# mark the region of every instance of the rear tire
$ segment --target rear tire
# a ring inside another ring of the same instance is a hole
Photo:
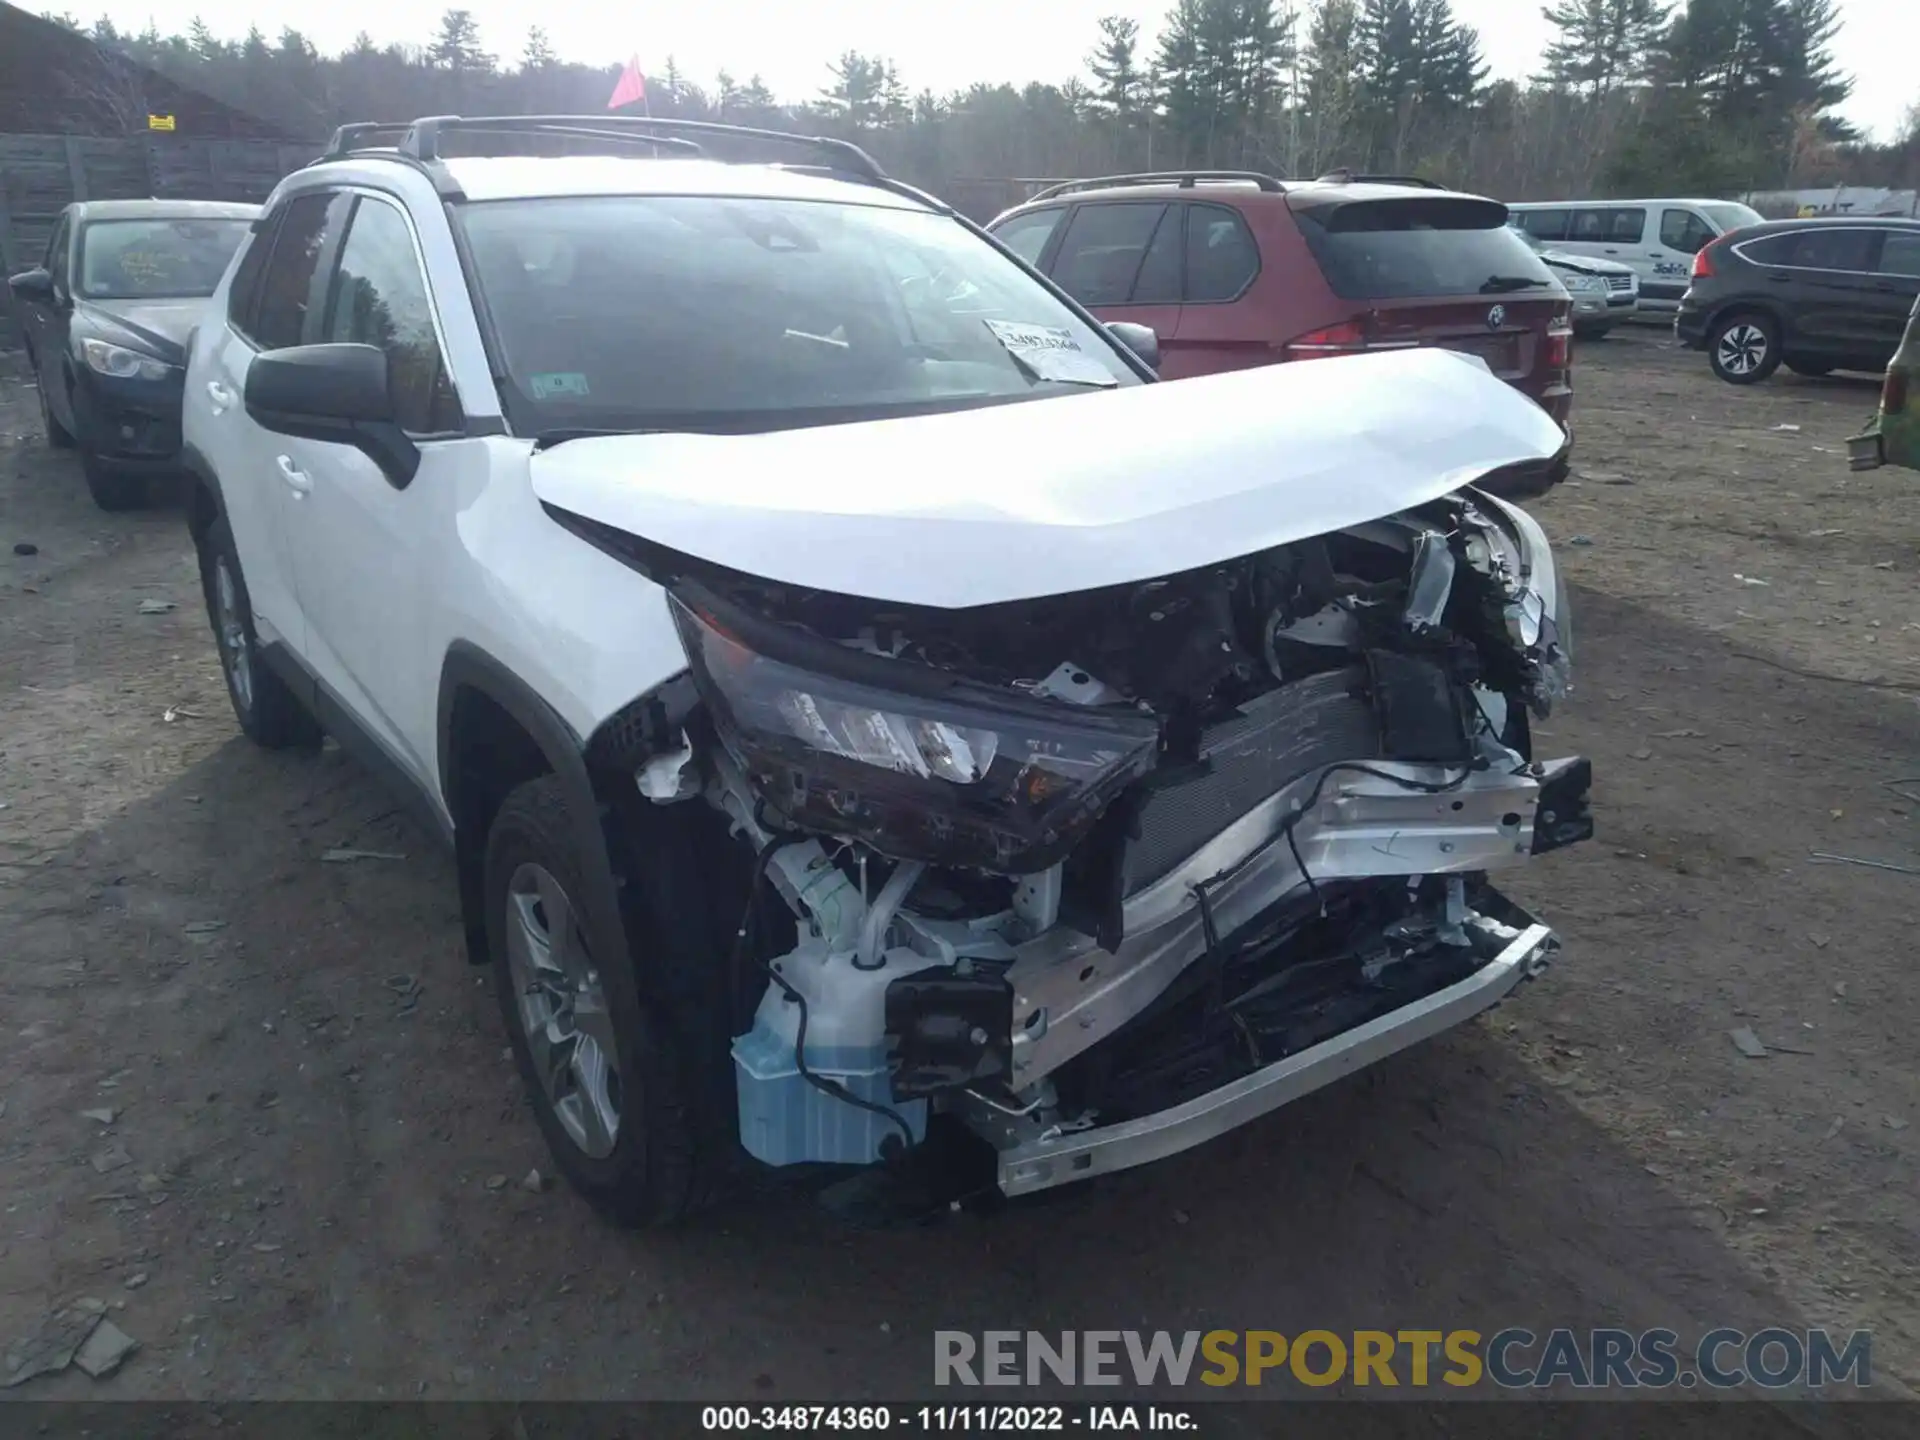
[[[680,1058],[672,1037],[639,999],[634,955],[617,953],[618,939],[598,934],[586,906],[587,865],[600,862],[582,854],[567,787],[551,773],[522,784],[508,795],[494,817],[487,839],[482,888],[487,945],[505,1028],[536,1118],[558,1169],[594,1207],[619,1224],[640,1229],[674,1224],[698,1209],[708,1193]]]
[[[1830,375],[1835,367],[1830,364],[1787,357],[1784,363],[1789,370],[1798,375],[1809,378],[1822,378]]]
[[[250,605],[235,546],[226,517],[216,517],[199,540],[198,553],[206,606],[236,719],[249,740],[266,749],[318,747],[322,735],[317,721],[283,680],[261,658]]]
[[[1577,339],[1588,341],[1594,341],[1604,339],[1609,333],[1612,326],[1608,324],[1592,324],[1588,325],[1576,325],[1573,330]]]
[[[1709,337],[1708,354],[1714,373],[1725,382],[1737,385],[1757,384],[1769,378],[1782,362],[1778,325],[1768,316],[1755,312],[1741,312],[1724,318],[1716,323]]]

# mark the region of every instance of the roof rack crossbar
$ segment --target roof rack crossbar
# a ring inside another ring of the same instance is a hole
[[[1029,203],[1083,190],[1157,184],[1169,184],[1191,189],[1201,182],[1250,182],[1263,192],[1284,193],[1285,186],[1277,179],[1262,172],[1239,170],[1185,170],[1164,172],[1143,172],[1084,178],[1055,184],[1030,197]]]
[[[877,183],[889,178],[869,154],[853,143],[839,139],[695,120],[634,116],[536,115],[532,116],[439,116],[416,119],[402,136],[398,148],[406,157],[423,162],[438,161],[440,138],[446,132],[463,129],[499,133],[564,133],[568,128],[640,134],[658,131],[664,137],[709,135],[718,138],[734,137],[813,151],[826,158],[832,169]]]
[[[565,139],[582,139],[613,142],[618,144],[670,149],[703,158],[707,151],[697,142],[683,137],[635,133],[583,126],[567,126],[544,124],[534,129],[508,125],[493,125],[481,120],[462,125],[461,130],[464,134],[527,135],[553,136]]]
[[[325,151],[316,162],[341,159],[358,150],[374,148],[377,136],[387,136],[385,144],[396,144],[408,129],[411,122],[358,122],[343,125],[337,128]]]

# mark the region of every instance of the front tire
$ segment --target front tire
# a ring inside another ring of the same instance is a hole
[[[1715,325],[1709,340],[1708,353],[1714,373],[1725,382],[1737,385],[1756,384],[1770,378],[1782,361],[1778,326],[1770,317],[1754,312],[1743,312],[1722,319]]]
[[[47,398],[46,386],[39,382],[37,358],[29,349],[27,362],[33,367],[36,380],[36,391],[44,432],[49,449],[73,449],[75,444],[74,436],[55,419]]]
[[[232,707],[240,727],[250,740],[265,749],[314,748],[321,742],[320,725],[281,678],[261,658],[253,617],[232,534],[224,514],[214,519],[201,538],[198,548],[203,592]]]
[[[83,473],[89,494],[98,508],[108,512],[119,512],[141,508],[147,504],[149,494],[145,477],[119,470],[91,450],[83,449],[81,455]]]
[[[620,952],[616,938],[599,934],[586,905],[586,865],[600,862],[584,857],[566,788],[558,776],[546,775],[518,786],[502,803],[488,834],[482,891],[488,950],[510,1046],[556,1166],[593,1206],[620,1224],[636,1228],[671,1225],[696,1209],[704,1195],[693,1121],[673,1040],[641,1005],[632,956]]]

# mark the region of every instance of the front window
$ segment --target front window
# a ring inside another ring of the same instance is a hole
[[[766,430],[1035,398],[1141,383],[1111,342],[995,249],[945,215],[872,206],[777,199],[647,196],[554,198],[475,203],[459,213],[505,371],[509,417],[522,434],[575,429]]]
[[[249,229],[250,220],[176,217],[132,220],[100,220],[85,224],[80,235],[79,293],[86,298],[132,300],[206,297],[212,294]]]
[[[1712,202],[1699,207],[1718,228],[1721,234],[1764,223],[1763,217],[1755,210],[1744,204],[1733,202]]]

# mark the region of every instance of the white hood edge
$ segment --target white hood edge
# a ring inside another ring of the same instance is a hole
[[[1443,351],[1422,350],[1274,365],[1222,375],[925,416],[741,436],[666,434],[577,439],[530,457],[532,488],[541,501],[703,560],[778,583],[906,604],[961,608],[1144,581],[1359,524],[1441,497],[1506,465],[1551,459],[1566,442],[1560,427],[1532,401],[1491,375],[1481,361]]]

